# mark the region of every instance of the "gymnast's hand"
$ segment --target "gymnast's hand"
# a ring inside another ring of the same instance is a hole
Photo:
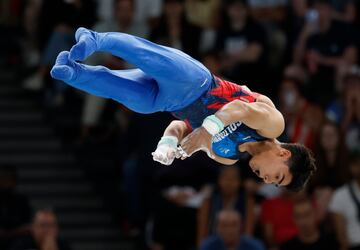
[[[204,127],[199,127],[191,132],[191,133],[182,140],[180,144],[180,151],[182,151],[182,154],[181,159],[183,160],[188,157],[189,157],[194,153],[198,151],[202,151],[206,152],[209,157],[213,159],[215,158],[212,152],[211,146],[212,140],[212,135],[208,133]]]
[[[171,165],[177,155],[177,150],[178,138],[174,136],[163,136],[159,142],[157,147],[155,151],[152,153],[153,159],[153,160],[158,162],[164,165]]]

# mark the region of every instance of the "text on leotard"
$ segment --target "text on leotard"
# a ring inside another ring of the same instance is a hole
[[[236,122],[229,125],[223,130],[219,133],[214,136],[213,138],[213,142],[218,142],[222,140],[231,134],[235,131],[240,127],[242,123],[240,122]]]

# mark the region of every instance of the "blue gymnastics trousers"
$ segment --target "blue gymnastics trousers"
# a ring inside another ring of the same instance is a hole
[[[99,33],[80,27],[75,34],[76,44],[71,48],[70,52],[64,51],[59,54],[51,71],[52,77],[93,95],[112,99],[139,113],[152,113],[160,111],[167,111],[171,112],[183,109],[197,99],[209,89],[213,78],[208,69],[202,64],[179,50],[156,44],[144,39],[127,34],[111,32],[107,33]],[[138,68],[127,70],[111,70],[102,66],[90,66],[79,63],[96,51],[107,52],[124,60]]]

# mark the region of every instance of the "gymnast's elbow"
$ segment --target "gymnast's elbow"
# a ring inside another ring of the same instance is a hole
[[[223,106],[216,114],[216,116],[220,119],[227,125],[237,121],[241,121],[245,118],[251,114],[251,107],[249,107],[248,103],[246,103],[240,100],[235,100]]]

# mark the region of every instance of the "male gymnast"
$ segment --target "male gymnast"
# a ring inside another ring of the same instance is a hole
[[[51,73],[52,77],[91,94],[106,98],[110,98],[124,105],[135,112],[147,114],[162,111],[170,112],[179,119],[172,122],[166,129],[153,155],[154,160],[166,165],[170,165],[176,157],[184,159],[201,150],[206,152],[211,158],[220,163],[229,165],[233,164],[246,152],[252,156],[249,164],[252,170],[267,183],[271,183],[281,186],[285,186],[290,190],[297,191],[303,188],[316,168],[311,152],[305,147],[299,144],[280,143],[275,139],[282,134],[285,126],[283,116],[268,97],[251,91],[245,86],[240,86],[216,77],[202,64],[188,55],[176,49],[156,44],[144,39],[123,33],[99,33],[83,28],[79,28],[75,35],[77,43],[69,51],[64,51],[59,54]],[[137,67],[137,69],[125,70],[111,70],[102,66],[91,66],[78,63],[97,51],[107,52],[120,58]]]

